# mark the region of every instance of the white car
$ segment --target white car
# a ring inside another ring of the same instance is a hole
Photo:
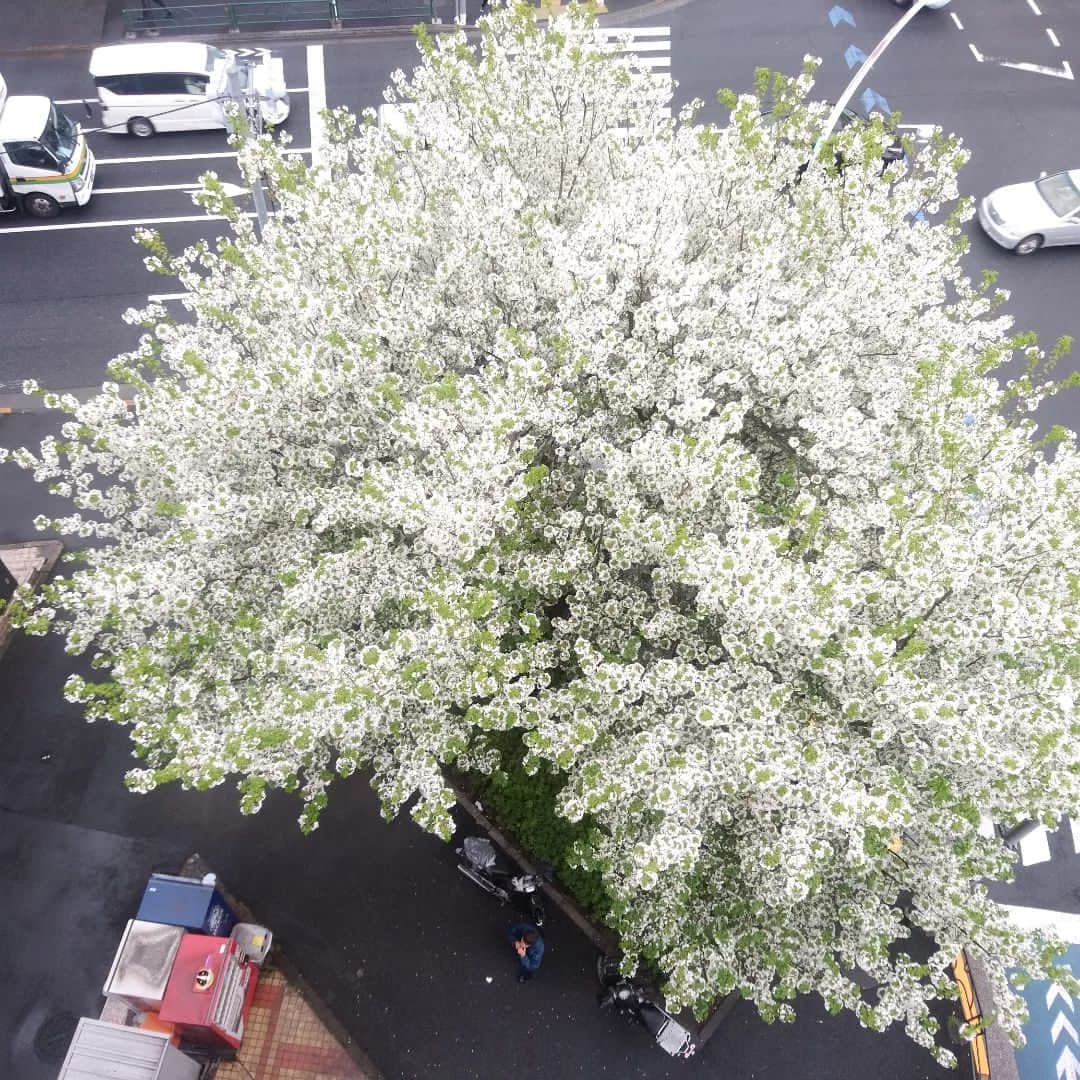
[[[1080,244],[1080,170],[1069,170],[1036,180],[995,189],[980,202],[978,210],[979,221],[985,231],[995,242],[1019,255],[1027,255],[1045,246]]]
[[[141,42],[98,47],[91,54],[89,70],[97,88],[105,128],[145,138],[161,131],[187,131],[229,127],[224,107],[231,98],[228,73],[238,62],[241,53],[192,42]],[[257,96],[263,121],[279,126],[288,118],[290,106],[281,59],[265,49],[244,50],[243,78],[249,82],[246,88]]]

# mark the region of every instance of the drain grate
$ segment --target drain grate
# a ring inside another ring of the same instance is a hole
[[[62,1012],[48,1017],[39,1027],[33,1041],[34,1053],[40,1062],[50,1065],[58,1065],[62,1064],[79,1022],[77,1017],[70,1013]]]

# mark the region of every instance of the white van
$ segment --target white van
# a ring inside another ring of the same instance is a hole
[[[225,107],[230,98],[228,74],[239,55],[235,51],[189,42],[138,43],[99,46],[91,55],[89,70],[94,80],[102,110],[102,124],[111,131],[147,137],[162,131],[180,131],[228,128]],[[250,88],[258,94],[263,121],[278,126],[289,116],[290,104],[285,82],[282,60],[264,49],[244,51],[252,60]]]

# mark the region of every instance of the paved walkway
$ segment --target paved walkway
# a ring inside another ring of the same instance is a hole
[[[299,989],[280,971],[269,970],[262,973],[247,1021],[244,1040],[235,1062],[222,1062],[217,1071],[216,1080],[375,1080],[375,1075],[358,1066],[318,1017]]]

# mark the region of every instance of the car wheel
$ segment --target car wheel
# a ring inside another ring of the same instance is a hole
[[[52,218],[58,215],[61,209],[59,203],[49,195],[41,192],[33,192],[23,197],[22,203],[24,211],[29,215],[38,218]]]
[[[1014,254],[1019,255],[1028,255],[1038,250],[1044,244],[1044,237],[1034,234],[1023,238],[1013,249]]]
[[[129,121],[128,126],[129,133],[139,138],[146,138],[155,134],[155,129],[153,124],[148,118],[142,117],[134,117]]]

